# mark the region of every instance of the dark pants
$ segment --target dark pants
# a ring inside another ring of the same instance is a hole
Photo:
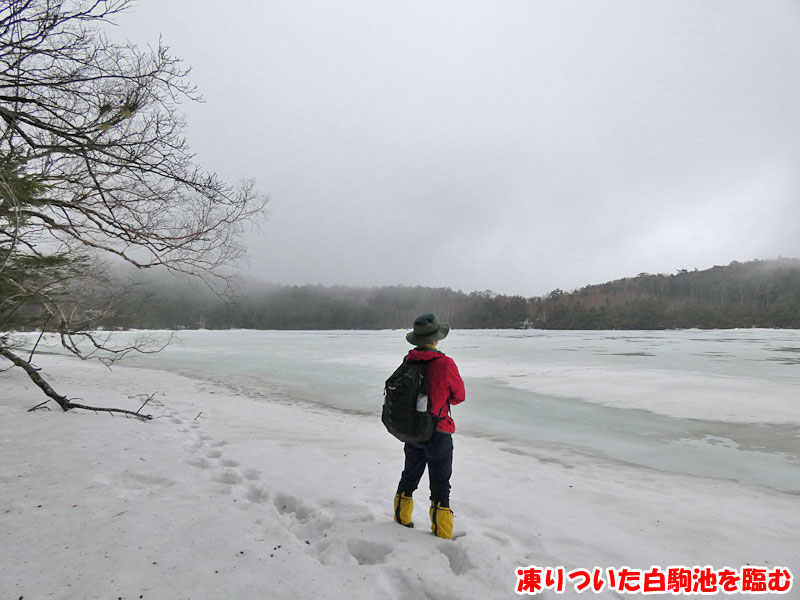
[[[427,465],[429,476],[429,482],[432,502],[439,503],[444,507],[449,507],[450,479],[452,472],[453,442],[451,434],[436,431],[429,441],[422,443],[406,443],[404,447],[405,457],[405,465],[398,488],[398,492],[411,496],[416,489]]]

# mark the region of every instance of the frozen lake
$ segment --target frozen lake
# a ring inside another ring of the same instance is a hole
[[[754,330],[635,332],[590,332],[454,330],[439,347],[457,362],[467,386],[467,402],[453,409],[458,434],[490,437],[502,441],[511,451],[524,454],[531,445],[547,444],[609,460],[704,477],[723,478],[800,494],[800,330]],[[176,342],[159,354],[133,357],[127,364],[166,370],[223,383],[235,392],[283,401],[325,405],[336,409],[374,415],[379,428],[383,383],[408,350],[403,331],[345,331],[298,332],[238,331],[179,331]]]

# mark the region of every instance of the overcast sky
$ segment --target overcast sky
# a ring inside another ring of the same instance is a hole
[[[185,106],[188,138],[200,164],[232,182],[252,176],[271,199],[271,213],[262,230],[249,235],[250,273],[271,282],[366,285],[415,284],[532,295],[649,272],[672,272],[758,258],[800,255],[800,3],[796,0],[550,0],[420,0],[280,1],[142,0],[119,20],[119,32],[136,43],[156,45],[159,35],[193,70],[191,78],[205,98],[205,104]]]

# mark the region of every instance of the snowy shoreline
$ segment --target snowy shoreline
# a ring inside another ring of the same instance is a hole
[[[43,398],[19,368],[3,373],[0,402],[3,499],[0,589],[13,598],[257,598],[426,598],[515,598],[516,568],[530,566],[580,568],[629,566],[646,570],[652,565],[786,567],[800,575],[800,497],[729,481],[663,473],[545,446],[520,449],[503,442],[456,435],[452,501],[457,531],[466,533],[454,541],[437,540],[427,530],[427,486],[424,481],[415,497],[417,530],[406,530],[391,522],[391,501],[402,464],[402,448],[374,418],[288,400],[254,399],[214,384],[164,372],[115,366],[112,372],[95,363],[48,355],[36,357],[58,392],[99,405],[138,409],[136,394],[157,392],[158,406],[145,408],[157,418],[148,423],[82,412],[25,412]],[[618,598],[608,590],[590,597]]]

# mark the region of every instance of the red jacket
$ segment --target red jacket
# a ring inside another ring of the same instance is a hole
[[[455,432],[455,424],[449,413],[449,405],[459,404],[465,400],[465,387],[456,365],[453,360],[437,350],[428,350],[412,349],[405,358],[412,360],[426,360],[435,359],[428,363],[429,395],[432,415],[441,417],[436,430],[451,434]]]

